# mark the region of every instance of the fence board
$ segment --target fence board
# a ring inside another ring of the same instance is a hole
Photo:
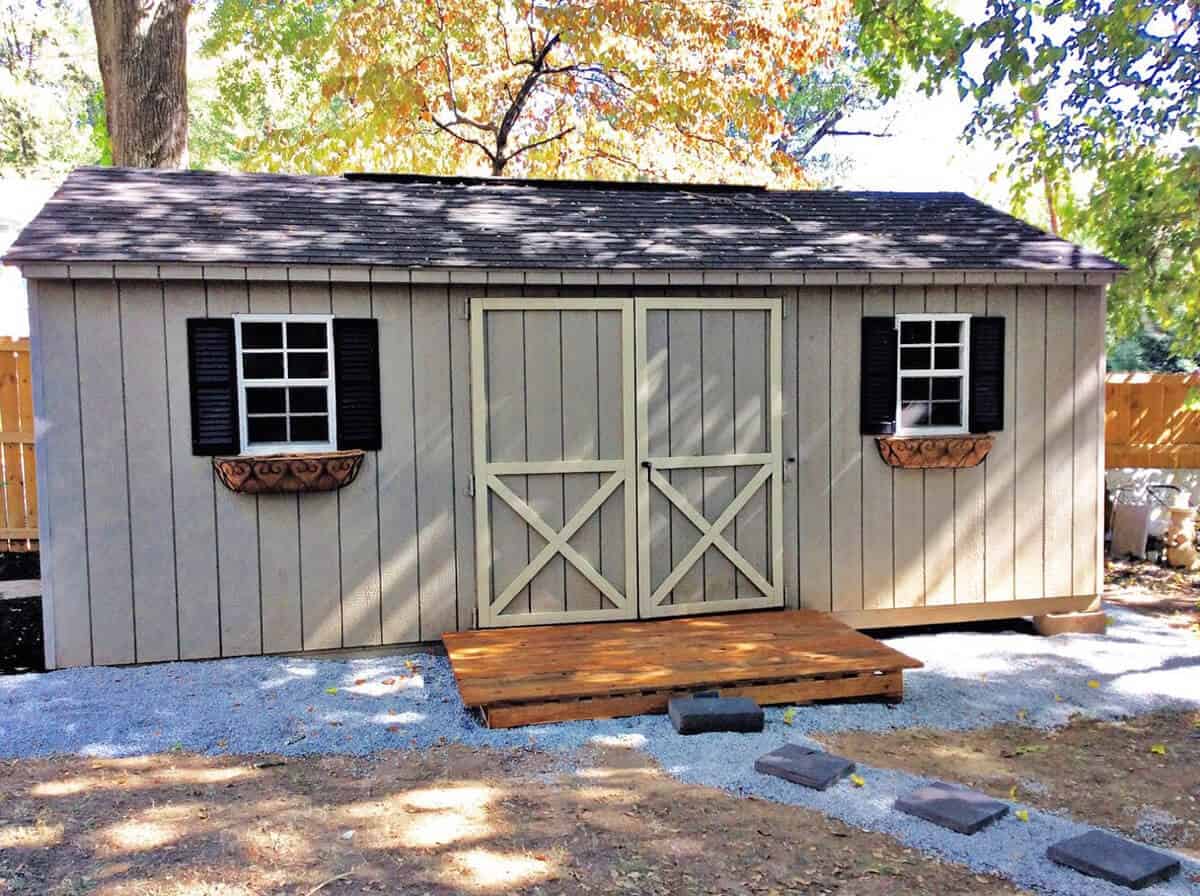
[[[1111,469],[1126,467],[1188,469],[1200,467],[1200,374],[1109,373],[1106,377],[1105,389],[1106,403],[1105,431],[1106,467]]]
[[[29,338],[12,339],[0,337],[0,480],[3,484],[3,495],[0,499],[0,551],[34,551],[38,549],[37,526],[37,500],[34,458],[34,419],[32,399]]]

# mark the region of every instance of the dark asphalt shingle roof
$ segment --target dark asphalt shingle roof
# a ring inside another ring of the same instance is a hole
[[[1116,263],[1050,235],[960,193],[908,193],[707,188],[682,185],[631,185],[412,178],[382,179],[100,168],[83,168],[73,172],[6,254],[4,261],[196,263],[219,264],[337,264],[440,268],[450,267],[604,269],[883,269],[1120,270]]]

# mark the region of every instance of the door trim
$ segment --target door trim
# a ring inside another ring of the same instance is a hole
[[[782,298],[670,298],[636,298],[636,306],[637,444],[637,485],[639,541],[638,562],[638,609],[640,618],[649,618],[780,607],[784,605],[782,431],[783,401],[782,340]],[[649,407],[647,313],[652,310],[761,310],[769,312],[767,337],[769,413],[768,451],[763,453],[739,453],[724,455],[651,457],[649,449]],[[663,469],[694,469],[757,465],[761,468],[711,525],[659,472]],[[762,594],[757,597],[662,605],[661,601],[703,555],[710,546],[718,549]],[[702,533],[699,540],[656,589],[651,589],[649,544],[651,487],[657,490]],[[748,501],[762,489],[767,489],[771,531],[770,556],[773,582],[754,569],[722,534]]]
[[[557,623],[634,619],[638,613],[637,584],[638,544],[637,537],[634,333],[634,299],[626,298],[483,298],[470,299],[471,397],[476,558],[477,626],[482,628]],[[544,461],[511,461],[491,463],[488,459],[488,416],[486,380],[486,314],[491,311],[617,311],[621,312],[623,458]],[[526,585],[554,556],[561,555],[615,606],[600,609],[504,615],[500,613],[522,588],[511,587],[524,577]],[[499,476],[540,474],[601,473],[601,486],[559,530],[549,525],[528,504],[504,485]],[[625,591],[624,596],[569,544],[570,537],[595,514],[609,497],[624,484]],[[526,524],[548,542],[500,596],[501,600],[493,600],[489,500],[491,493],[507,504]]]

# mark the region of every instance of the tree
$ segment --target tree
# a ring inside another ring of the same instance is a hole
[[[1173,351],[1190,356],[1200,351],[1200,124],[1200,5],[1192,0],[989,0],[983,18],[969,24],[923,0],[900,0],[886,5],[856,0],[864,50],[872,60],[869,75],[885,93],[899,83],[898,61],[920,70],[927,90],[953,84],[975,107],[966,138],[990,140],[1009,152],[1014,207],[1020,212],[1037,194],[1051,222],[1059,218],[1063,236],[1085,241],[1131,268],[1110,291],[1110,329],[1118,340],[1144,329],[1171,333]]]
[[[93,52],[86,23],[69,0],[5,0],[0,3],[0,168],[21,175],[62,171],[98,157],[92,138],[100,103],[99,81],[90,59]]]
[[[247,12],[247,0],[222,0],[213,16],[220,28],[208,46],[236,47],[256,61],[249,78],[267,79],[280,72],[268,59],[286,41],[318,66],[313,72],[288,67],[289,89],[303,97],[309,75],[320,91],[300,122],[285,109],[263,137],[246,140],[247,164],[259,167],[324,171],[354,168],[523,175],[802,180],[801,167],[781,149],[788,140],[786,106],[795,79],[835,51],[849,6],[844,0],[680,3],[647,4],[634,0],[596,0],[588,4],[550,4],[521,0],[407,0],[385,3],[332,2],[308,4],[265,3]],[[234,37],[226,26],[235,23],[243,30]]]
[[[144,167],[187,167],[188,112],[186,66],[187,48],[187,20],[191,0],[90,0],[104,94],[107,129],[112,148],[112,163],[119,166]]]

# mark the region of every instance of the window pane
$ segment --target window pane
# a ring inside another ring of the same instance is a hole
[[[951,369],[957,369],[960,365],[960,350],[957,346],[948,348],[939,348],[935,349],[935,368],[940,370]]]
[[[935,426],[959,426],[961,422],[961,406],[959,402],[933,402],[930,423]]]
[[[901,344],[918,344],[931,342],[931,321],[908,321],[901,323]]]
[[[285,390],[281,388],[253,388],[246,391],[246,409],[248,414],[263,414],[282,413],[286,411],[285,400]]]
[[[938,321],[936,324],[936,341],[939,343],[960,343],[961,321]]]
[[[252,417],[247,419],[247,435],[249,443],[281,442],[286,441],[286,417],[280,416],[276,417]]]
[[[323,387],[294,387],[289,389],[290,411],[294,413],[299,412],[327,412],[327,390]]]
[[[324,416],[315,416],[311,417],[290,417],[291,441],[306,442],[324,442],[328,440],[328,418]]]
[[[242,348],[282,348],[282,324],[277,322],[243,322],[241,326]]]
[[[279,378],[283,377],[283,353],[243,353],[243,371],[245,379],[256,379]]]
[[[901,413],[901,425],[905,427],[910,427],[923,425],[927,425],[930,409],[930,405],[925,402],[918,402],[914,403],[906,403],[902,404]]]
[[[288,378],[322,378],[328,376],[328,363],[327,352],[288,352]]]
[[[926,378],[915,378],[907,377],[902,379],[901,384],[901,400],[904,402],[929,400],[930,395],[930,380]]]
[[[959,378],[955,377],[941,377],[932,379],[932,398],[935,400],[958,400],[961,396],[961,382]]]
[[[288,348],[326,348],[327,327],[325,323],[304,322],[294,323],[288,323]]]
[[[912,370],[928,369],[930,366],[931,350],[927,348],[901,348],[901,369]]]

